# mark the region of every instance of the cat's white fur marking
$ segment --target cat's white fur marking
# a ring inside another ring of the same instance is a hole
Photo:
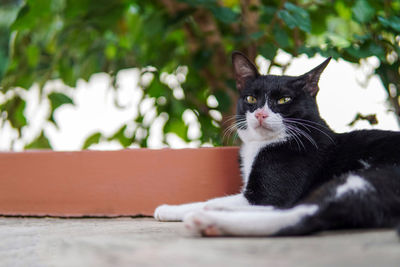
[[[243,176],[244,188],[247,183],[254,161],[261,149],[269,144],[283,142],[287,139],[287,135],[285,126],[283,123],[283,119],[281,115],[273,112],[268,106],[268,100],[262,108],[268,115],[268,117],[264,119],[263,124],[264,127],[260,127],[259,122],[255,115],[256,110],[252,112],[247,111],[246,115],[247,129],[238,129],[238,134],[243,143],[240,152],[242,160],[242,164],[241,168]]]
[[[242,161],[241,168],[243,177],[243,188],[245,188],[249,178],[253,163],[258,154],[260,150],[268,144],[269,143],[265,141],[263,142],[252,141],[254,142],[243,143],[240,149],[240,153]]]
[[[186,214],[192,212],[201,210],[207,207],[207,208],[211,209],[214,207],[217,209],[222,209],[227,206],[244,206],[249,204],[246,198],[241,194],[234,195],[212,199],[205,202],[198,202],[179,205],[162,205],[156,208],[154,215],[154,219],[161,221],[182,221],[182,220]]]
[[[347,178],[345,183],[341,185],[336,188],[336,193],[335,197],[338,198],[342,197],[342,196],[351,192],[353,193],[370,190],[373,189],[372,185],[367,181],[360,176],[356,175],[350,174]]]
[[[240,211],[236,212],[222,211],[203,211],[192,213],[185,217],[184,221],[186,228],[193,232],[198,234],[215,235],[253,236],[259,236],[272,235],[287,227],[294,226],[306,217],[315,214],[318,210],[318,205],[300,205],[293,208],[285,210],[257,211]],[[253,207],[257,210],[257,205]]]

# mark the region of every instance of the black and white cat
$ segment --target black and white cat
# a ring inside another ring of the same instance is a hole
[[[241,194],[214,199],[208,201],[174,206],[162,205],[155,210],[154,217],[161,221],[176,221],[183,220],[188,229],[206,236],[267,236],[302,235],[329,229],[393,227],[400,224],[400,132],[367,130],[338,134],[332,131],[320,116],[316,101],[319,77],[331,58],[305,74],[297,77],[286,76],[260,75],[255,66],[247,57],[236,51],[232,56],[237,88],[240,94],[237,106],[237,128],[238,134],[243,143],[240,150],[241,171],[244,185]]]

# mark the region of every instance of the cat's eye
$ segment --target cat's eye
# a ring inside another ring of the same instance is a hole
[[[283,97],[279,99],[278,99],[277,103],[280,104],[285,104],[291,101],[293,99],[290,97]]]
[[[251,96],[247,96],[246,98],[246,102],[250,104],[254,104],[258,101],[257,100],[255,97]]]

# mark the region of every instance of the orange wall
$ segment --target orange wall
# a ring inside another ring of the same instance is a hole
[[[206,200],[210,198],[239,192],[241,183],[237,160],[238,147],[222,147],[220,148],[181,149],[163,149],[159,150],[141,149],[132,149],[117,151],[94,151],[62,152],[44,151],[0,153],[0,215],[67,216],[117,216],[152,215],[156,206],[166,203],[175,204]]]

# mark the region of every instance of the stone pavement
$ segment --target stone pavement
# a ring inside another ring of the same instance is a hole
[[[0,217],[0,266],[22,266],[26,267],[43,266],[147,266],[286,266],[380,266],[400,266],[400,241],[393,230],[330,232],[307,237],[285,238],[202,238],[190,236],[181,223],[159,223],[150,218],[85,219],[29,218],[8,218]]]

